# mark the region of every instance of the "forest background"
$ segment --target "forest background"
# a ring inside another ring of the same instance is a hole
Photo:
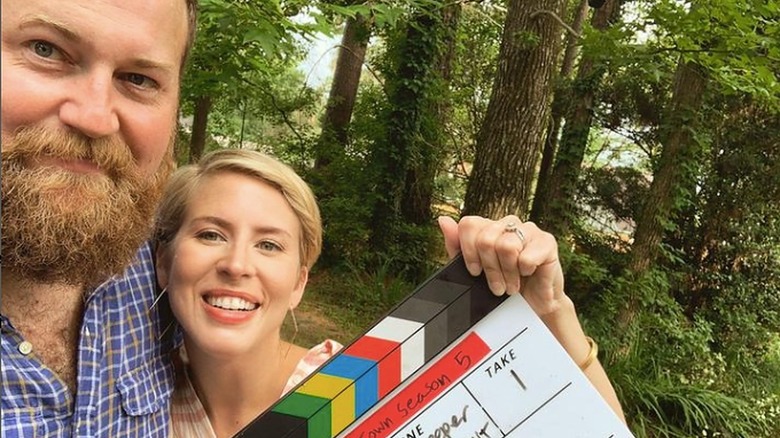
[[[446,261],[434,217],[474,214],[497,218],[511,213],[534,221],[557,237],[566,274],[566,290],[576,303],[587,332],[600,342],[600,358],[620,395],[631,430],[639,437],[780,437],[780,28],[780,3],[776,0],[372,0],[201,0],[201,16],[196,45],[185,79],[178,155],[181,163],[197,159],[204,151],[227,147],[256,149],[275,155],[298,170],[316,191],[324,217],[325,245],[305,301],[312,322],[297,342],[316,342],[331,335],[346,343]],[[311,88],[298,67],[314,39],[342,35],[329,88]]]

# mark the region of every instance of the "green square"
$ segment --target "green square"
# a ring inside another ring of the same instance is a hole
[[[317,413],[321,409],[329,404],[330,400],[323,398],[293,392],[280,401],[273,409],[274,412],[290,415],[306,419],[309,419]]]
[[[332,438],[331,409],[331,404],[329,403],[311,417],[309,418],[308,425],[308,438]]]

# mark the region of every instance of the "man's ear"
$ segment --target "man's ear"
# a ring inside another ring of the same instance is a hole
[[[157,281],[160,288],[163,289],[167,287],[168,281],[168,269],[170,265],[170,257],[168,245],[158,244],[155,251],[155,272]]]
[[[292,309],[297,308],[303,296],[308,279],[308,275],[309,271],[307,267],[303,266],[300,269],[300,273],[298,282],[290,298],[290,308]]]

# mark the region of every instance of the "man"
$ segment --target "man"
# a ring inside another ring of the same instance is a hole
[[[158,341],[162,331],[152,304],[155,295],[151,251],[141,244],[148,235],[150,220],[162,186],[172,167],[172,142],[177,114],[180,79],[195,27],[195,0],[2,0],[2,295],[0,323],[2,331],[2,436],[62,436],[139,437],[168,436],[168,401],[172,386],[171,369],[166,356],[171,347]]]

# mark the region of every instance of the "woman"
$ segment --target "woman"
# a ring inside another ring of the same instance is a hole
[[[222,150],[207,155],[197,164],[179,169],[169,182],[158,212],[155,235],[157,246],[157,275],[160,286],[169,292],[171,307],[184,332],[184,351],[172,408],[174,437],[228,437],[233,435],[342,347],[329,340],[309,350],[280,339],[280,329],[286,314],[300,303],[310,271],[321,250],[321,222],[314,195],[302,179],[291,168],[261,153],[239,150]],[[461,249],[472,273],[484,269],[494,293],[517,293],[522,286],[524,295],[576,362],[588,362],[586,372],[596,387],[620,415],[620,406],[598,360],[592,361],[592,345],[587,342],[570,301],[563,293],[563,281],[554,238],[530,223],[522,224],[514,216],[495,222],[471,216],[458,224],[450,219],[439,220],[451,256]]]
[[[156,227],[158,282],[169,291],[171,308],[184,331],[185,364],[180,369],[172,409],[174,436],[231,436],[298,382],[290,376],[305,374],[326,360],[341,347],[338,343],[327,341],[310,350],[281,341],[279,331],[286,314],[300,303],[309,272],[321,249],[321,221],[314,197],[307,185],[288,167],[263,154],[237,150],[225,150],[208,155],[196,166],[187,166],[177,171],[170,181],[159,208]]]

